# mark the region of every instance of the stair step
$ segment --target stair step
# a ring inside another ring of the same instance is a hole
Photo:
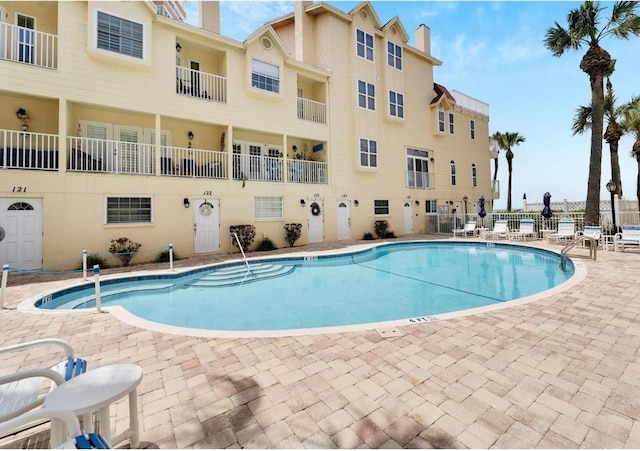
[[[192,282],[188,286],[205,287],[218,287],[238,285],[244,283],[254,282],[263,279],[283,276],[289,274],[295,270],[295,266],[283,265],[257,264],[255,265],[250,265],[251,270],[249,272],[246,267],[242,266],[236,267],[234,271],[229,271],[227,267],[222,273],[218,270]]]

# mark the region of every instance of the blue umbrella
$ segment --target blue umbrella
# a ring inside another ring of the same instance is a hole
[[[543,201],[544,207],[542,211],[541,210],[541,215],[547,219],[551,218],[553,214],[553,213],[550,207],[550,202],[551,196],[549,192],[546,192],[543,196]]]
[[[481,195],[479,199],[479,207],[480,209],[478,213],[478,216],[483,219],[483,226],[484,224],[484,218],[487,214],[486,210],[485,209],[485,199],[484,195]]]

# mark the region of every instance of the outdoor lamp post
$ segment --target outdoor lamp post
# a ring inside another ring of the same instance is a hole
[[[616,183],[612,180],[610,180],[606,185],[607,190],[610,192],[611,202],[611,207],[613,227],[613,234],[617,233],[616,216],[615,211],[614,196],[617,188]]]
[[[465,222],[467,219],[467,208],[468,196],[466,195],[464,195],[463,199],[464,205]]]

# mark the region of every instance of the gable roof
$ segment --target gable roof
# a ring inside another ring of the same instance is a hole
[[[290,56],[289,52],[286,46],[278,34],[269,23],[267,23],[249,35],[243,43],[245,49],[251,44],[266,34],[268,34],[275,44],[275,45],[282,54],[285,60],[289,58]]]
[[[383,31],[391,30],[394,26],[399,32],[400,38],[404,44],[407,44],[409,40],[409,36],[407,33],[398,16],[396,15],[380,28]]]
[[[432,106],[441,106],[445,109],[451,109],[456,105],[456,100],[446,87],[437,83],[434,83],[434,90],[436,95],[433,99],[430,104]]]
[[[356,14],[360,11],[366,8],[368,13],[369,13],[373,16],[374,24],[373,24],[375,28],[380,29],[381,27],[381,23],[377,14],[372,6],[370,1],[364,1],[352,9],[348,14],[352,16]]]

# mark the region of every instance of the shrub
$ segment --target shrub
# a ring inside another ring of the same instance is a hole
[[[277,248],[273,242],[272,240],[267,237],[263,237],[262,241],[260,243],[256,249],[256,251],[267,251],[276,250]]]
[[[160,251],[157,255],[154,261],[156,263],[162,263],[169,262],[170,260],[169,250],[165,248],[165,250]],[[179,257],[174,248],[173,253],[173,259],[174,261],[179,260]]]
[[[295,242],[300,238],[302,234],[301,230],[303,225],[299,223],[291,223],[289,224],[285,224],[284,228],[285,230],[285,239],[291,248],[293,247]]]
[[[124,267],[130,266],[131,261],[137,254],[139,249],[142,245],[138,243],[132,241],[125,237],[122,237],[117,239],[111,240],[111,245],[109,251],[113,256],[119,259]]]
[[[378,220],[376,221],[375,222],[375,227],[374,227],[376,235],[379,237],[377,238],[382,238],[386,237],[386,234],[389,226],[388,221],[384,220]]]
[[[87,254],[87,267],[88,269],[92,269],[94,265],[98,265],[101,269],[107,268],[108,266],[105,258],[101,257],[98,253]],[[82,263],[80,266],[81,270],[82,268]]]
[[[370,232],[365,232],[363,236],[363,240],[374,240],[374,237],[372,233]]]
[[[393,231],[387,231],[385,234],[385,238],[396,238],[396,237]]]
[[[255,226],[251,225],[232,225],[229,229],[232,240],[232,244],[236,247],[238,247],[238,242],[235,238],[234,233],[237,234],[239,242],[244,250],[248,250],[255,238]]]

